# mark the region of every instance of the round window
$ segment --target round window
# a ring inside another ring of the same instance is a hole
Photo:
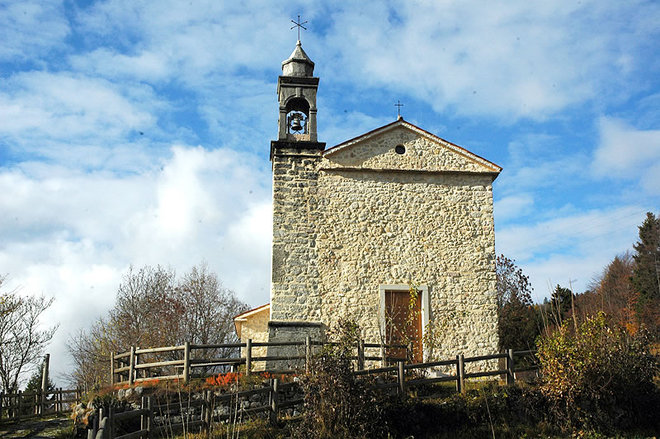
[[[404,154],[406,150],[404,145],[397,145],[395,148],[395,152],[398,154]]]

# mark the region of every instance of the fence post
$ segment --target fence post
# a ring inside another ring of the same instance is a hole
[[[115,436],[114,415],[114,407],[110,406],[108,410],[108,418],[106,422],[106,429],[108,429],[104,432],[105,437],[109,439],[113,439]]]
[[[42,368],[41,393],[41,397],[40,408],[39,410],[41,415],[45,414],[45,407],[46,393],[48,389],[48,382],[49,364],[50,354],[45,354],[43,363]]]
[[[140,418],[140,430],[145,430],[146,428],[146,415],[141,413]],[[140,409],[142,410],[146,408],[146,396],[142,396],[140,400]]]
[[[212,406],[212,394],[211,390],[205,390],[204,395],[204,403],[203,407],[204,407],[203,417],[202,419],[204,423],[206,432],[210,438],[211,434],[211,423],[213,407]]]
[[[135,380],[136,380],[140,378],[140,369],[137,368],[137,365],[139,365],[139,354],[137,351],[141,349],[139,348],[141,347],[137,346],[135,348],[136,353],[135,354],[135,360],[134,364],[135,376]],[[147,370],[142,369],[143,375],[144,378],[144,374]]]
[[[184,344],[184,353],[183,376],[183,380],[186,385],[189,381],[190,373],[190,343],[191,342],[187,341]]]
[[[399,359],[397,363],[398,365],[397,373],[398,383],[398,387],[400,395],[405,396],[405,377],[404,362],[400,360]]]
[[[464,365],[464,356],[464,354],[457,355],[457,391],[460,393],[465,393],[465,379],[464,374],[465,376]]]
[[[386,351],[386,350],[383,342],[381,338],[380,350],[381,360],[381,367],[385,367],[387,366]]]
[[[364,341],[365,340],[362,339],[358,340],[357,353],[357,369],[359,370],[363,370],[365,365],[365,352]]]
[[[270,401],[271,399],[271,405],[270,420],[271,424],[276,424],[278,415],[279,404],[278,397],[278,379],[274,378],[272,381],[271,394]]]
[[[305,372],[308,373],[310,372],[311,356],[311,336],[307,335],[305,339]]]
[[[147,424],[148,437],[152,436],[151,435],[152,430],[153,426],[153,417],[152,400],[152,396],[148,396],[147,399],[147,407],[148,411]]]
[[[515,382],[514,367],[515,369],[514,358],[514,353],[513,349],[508,349],[507,353],[506,362],[507,373],[506,380],[506,385],[513,385]]]
[[[129,378],[128,376],[129,385],[132,385],[134,382],[135,359],[135,347],[131,346],[130,350],[129,365]]]
[[[101,422],[103,418],[103,409],[101,406],[98,410],[98,415],[95,417],[93,425],[93,433],[92,438],[95,439],[101,427]]]
[[[111,352],[110,355],[110,384],[112,387],[115,383],[114,377],[115,373],[115,371],[114,373],[115,367],[114,352]]]
[[[248,338],[246,342],[246,375],[250,375],[252,366],[252,339]]]
[[[149,437],[149,433],[151,429],[151,397],[143,396],[141,399],[140,409],[149,411],[147,413],[140,416],[140,430],[147,430],[147,437]]]

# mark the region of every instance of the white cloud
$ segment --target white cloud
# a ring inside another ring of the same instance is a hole
[[[538,5],[523,1],[509,2],[496,8],[477,0],[454,3],[362,2],[328,6],[301,2],[285,5],[252,1],[235,4],[228,2],[196,2],[195,7],[176,1],[141,4],[125,0],[114,0],[78,9],[74,22],[78,30],[99,39],[103,46],[70,57],[74,68],[108,78],[130,78],[157,82],[176,81],[197,88],[208,87],[214,76],[233,75],[245,68],[253,72],[274,71],[292,46],[292,34],[282,31],[290,22],[290,11],[298,6],[308,18],[313,31],[305,34],[304,39],[311,55],[322,52],[326,61],[316,69],[325,80],[354,83],[358,77],[361,88],[376,87],[410,94],[432,106],[437,111],[449,108],[462,115],[486,115],[508,120],[520,118],[544,119],[568,107],[621,91],[620,80],[646,67],[643,44],[657,31],[653,25],[660,17],[660,9],[653,5],[589,1],[578,3],[567,0]]]
[[[64,368],[66,338],[78,328],[86,326],[111,306],[121,276],[130,264],[141,266],[146,264],[171,266],[181,273],[205,260],[226,286],[236,291],[240,298],[253,306],[269,301],[269,278],[271,221],[270,188],[263,185],[269,180],[262,163],[250,155],[226,149],[210,151],[199,147],[174,146],[170,158],[162,158],[162,170],[147,170],[140,174],[116,175],[105,172],[83,173],[54,165],[23,169],[18,164],[13,170],[0,170],[0,192],[16,196],[0,198],[3,219],[0,223],[0,235],[7,239],[0,242],[0,268],[10,276],[10,287],[22,285],[25,293],[53,296],[57,301],[45,317],[45,323],[64,322],[51,346],[55,368]]]
[[[571,213],[547,212],[552,219],[541,221],[531,224],[517,224],[496,228],[496,245],[498,254],[502,253],[516,261],[530,277],[539,299],[545,295],[547,282],[567,284],[569,279],[576,279],[574,286],[577,291],[582,291],[586,286],[593,275],[598,272],[615,256],[631,248],[637,237],[637,227],[645,216],[645,208],[637,206],[623,206],[615,208],[581,211],[571,209]]]
[[[505,167],[501,174],[495,182],[498,193],[508,196],[518,196],[521,192],[532,193],[549,188],[567,187],[567,182],[575,183],[584,179],[584,171],[586,164],[586,157],[580,154],[567,154],[560,158],[539,162],[516,166]],[[537,194],[537,201],[541,198],[543,194]]]
[[[572,287],[575,293],[581,293],[585,291],[591,280],[603,270],[617,254],[622,254],[628,248],[624,248],[614,253],[595,253],[584,256],[553,255],[541,260],[519,264],[525,274],[529,274],[530,282],[534,289],[532,296],[535,302],[542,302],[544,298],[549,298],[556,285],[560,285],[566,288]]]
[[[516,195],[510,195],[495,201],[494,211],[496,220],[499,221],[501,220],[516,219],[529,213],[534,203],[533,195],[529,194],[524,193]]]
[[[619,119],[603,117],[599,121],[600,142],[594,153],[593,172],[599,176],[611,176],[617,178],[624,178],[639,179],[646,190],[653,194],[660,194],[660,181],[658,176],[660,168],[660,129],[652,130],[639,130]]]
[[[112,146],[118,138],[122,138],[137,130],[146,130],[154,127],[155,119],[151,111],[158,101],[152,94],[148,87],[139,87],[133,90],[115,85],[101,79],[78,76],[67,73],[52,73],[32,71],[13,75],[0,87],[0,136],[11,139],[14,147],[19,146],[25,150],[36,149],[46,155],[52,155],[53,151],[47,151],[55,142]],[[67,153],[58,149],[58,153]]]
[[[581,211],[585,182],[599,172],[638,180],[649,194],[658,194],[660,169],[657,156],[638,146],[648,143],[649,135],[610,118],[601,121],[601,143],[597,156],[566,144],[566,126],[576,126],[564,109],[591,102],[599,109],[651,83],[648,60],[654,53],[660,7],[652,2],[559,1],[539,3],[514,1],[494,7],[488,2],[352,2],[330,5],[299,0],[282,4],[260,0],[241,2],[202,0],[198,2],[111,0],[100,2],[14,2],[0,6],[0,60],[5,60],[0,88],[0,149],[0,192],[12,195],[0,198],[0,267],[28,292],[54,295],[57,300],[49,321],[67,321],[52,348],[61,360],[68,331],[87,324],[110,306],[119,280],[128,265],[165,264],[183,272],[203,260],[246,301],[255,306],[268,301],[271,221],[267,141],[276,134],[277,105],[274,85],[281,61],[292,51],[296,34],[288,30],[292,11],[300,10],[310,29],[302,38],[322,80],[319,98],[320,140],[332,145],[391,121],[395,117],[392,103],[401,96],[446,115],[423,114],[420,124],[433,132],[432,124],[458,123],[476,130],[484,115],[506,123],[521,119],[553,120],[547,124],[532,122],[513,129],[489,126],[500,138],[474,138],[495,151],[510,138],[510,161],[496,183],[497,239],[498,250],[519,260],[540,292],[549,278],[556,282],[586,277],[634,241],[636,229],[653,197],[626,199],[627,206]],[[656,102],[646,98],[647,121],[635,120],[641,126],[652,126]],[[631,155],[620,147],[619,138],[636,139]],[[388,105],[389,117],[374,105]],[[585,172],[595,157],[594,174]],[[601,187],[596,196],[611,197]],[[578,111],[590,118],[585,104]],[[260,160],[244,152],[259,152]],[[206,148],[173,145],[201,144]]]
[[[655,6],[614,3],[561,1],[544,3],[510,2],[493,7],[480,1],[459,2],[403,3],[371,3],[351,4],[333,14],[333,29],[327,43],[336,54],[338,64],[346,71],[345,78],[358,78],[374,86],[407,91],[432,105],[435,110],[451,108],[460,114],[476,114],[493,115],[506,119],[528,118],[542,119],[569,106],[600,97],[600,93],[611,93],[609,88],[618,77],[645,67],[645,61],[636,51],[645,39],[640,33],[638,24],[649,34],[654,32],[641,23],[657,21],[660,11]],[[634,20],[613,21],[612,17],[629,17]],[[327,67],[328,74],[333,73],[333,67]],[[625,63],[615,62],[625,58]]]
[[[97,50],[90,59],[78,56],[73,59],[76,65],[92,69],[97,74],[107,76],[132,74],[136,77],[166,78],[196,85],[203,83],[209,74],[235,73],[237,68],[270,69],[279,64],[282,51],[273,49],[291,50],[291,34],[282,31],[289,22],[290,9],[298,7],[296,3],[284,5],[269,2],[267,8],[262,1],[241,2],[197,1],[194,6],[174,0],[140,4],[126,0],[117,0],[94,4],[89,8],[80,9],[75,21],[82,31],[90,35],[96,35],[114,49]],[[116,41],[108,40],[108,35],[120,35]],[[130,46],[129,54],[122,53]]]
[[[44,53],[60,45],[70,32],[69,26],[62,7],[62,2],[57,0],[23,0],[14,2],[3,2],[0,6],[0,51],[0,60],[9,60],[34,61],[35,55]]]
[[[168,59],[161,55],[150,51],[143,51],[134,55],[129,55],[106,48],[99,48],[83,55],[74,55],[70,57],[71,66],[76,70],[100,75],[111,78],[124,78],[148,80],[156,82],[170,78],[175,72],[174,66],[168,65]]]

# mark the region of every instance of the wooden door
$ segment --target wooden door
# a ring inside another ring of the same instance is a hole
[[[422,327],[421,304],[421,292],[417,292],[415,297],[411,297],[410,291],[406,290],[385,290],[385,332],[386,344],[405,344],[412,343],[412,358],[409,359],[415,362],[423,362],[422,347]],[[387,356],[399,359],[406,359],[406,348],[393,348],[387,350]]]

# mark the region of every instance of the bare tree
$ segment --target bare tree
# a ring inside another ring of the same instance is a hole
[[[235,333],[233,318],[248,308],[245,304],[238,300],[233,291],[223,287],[215,274],[209,271],[205,263],[197,267],[193,267],[190,272],[184,275],[177,288],[177,302],[181,304],[183,312],[179,319],[180,337],[181,342],[188,341],[194,344],[218,344],[239,342]],[[227,357],[232,354],[230,349],[206,350],[203,355],[207,358],[211,358],[215,356]]]
[[[207,265],[203,264],[198,267],[193,267],[189,274],[184,275],[177,288],[177,301],[181,304],[183,312],[180,320],[181,340],[186,340],[196,344],[208,344],[229,343],[237,341],[234,329],[233,318],[247,309],[246,305],[237,299],[233,291],[223,287],[215,273],[209,272]]]
[[[182,312],[180,304],[175,299],[175,271],[159,266],[155,267],[146,266],[137,270],[131,267],[119,286],[116,298],[116,303],[109,316],[106,329],[107,334],[122,349],[126,349],[131,346],[161,346],[177,343],[178,327],[178,317]]]
[[[106,318],[101,318],[88,330],[80,332],[69,339],[68,350],[73,359],[75,366],[70,378],[75,385],[88,389],[101,386],[109,381],[109,356],[111,352],[127,351],[131,346],[152,347],[179,345],[187,341],[196,344],[214,344],[229,343],[236,340],[233,327],[233,317],[246,309],[246,305],[238,300],[232,291],[223,287],[215,274],[209,271],[205,264],[194,268],[177,282],[174,271],[160,267],[146,266],[137,270],[131,267],[119,286],[115,305]],[[146,354],[145,359],[173,360],[178,358],[159,358],[163,355],[179,355],[176,353],[163,354]],[[222,355],[227,352],[218,349],[218,354]]]
[[[600,311],[604,311],[619,324],[632,332],[636,331],[638,324],[636,317],[636,303],[639,295],[635,290],[631,281],[634,267],[634,261],[631,253],[627,252],[615,257],[590,283],[587,291],[576,296],[575,304],[582,319],[595,315]]]
[[[18,390],[20,376],[31,367],[39,364],[45,349],[55,333],[57,326],[52,327],[44,330],[40,330],[40,319],[43,313],[51,306],[54,300],[43,297],[20,297],[16,291],[0,294],[0,380],[4,392],[14,392]],[[4,280],[4,276],[0,280],[0,288]]]
[[[109,369],[108,364],[111,352],[117,352],[118,348],[114,340],[106,330],[108,326],[107,322],[101,318],[94,323],[90,329],[86,331],[82,330],[70,337],[67,343],[67,349],[73,361],[74,366],[69,376],[70,382],[85,392],[98,389],[106,385],[109,380]]]

